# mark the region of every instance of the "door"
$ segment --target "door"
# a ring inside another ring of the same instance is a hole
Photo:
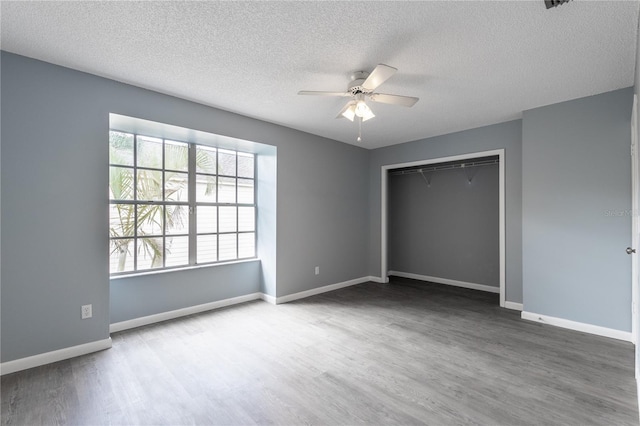
[[[627,253],[631,254],[632,266],[632,339],[636,346],[636,378],[639,378],[640,354],[637,347],[640,342],[640,331],[638,313],[638,290],[640,279],[639,280],[638,255],[636,252],[639,248],[639,241],[640,225],[638,215],[640,211],[640,158],[638,146],[638,128],[637,105],[637,96],[634,95],[631,123],[631,127],[632,193],[632,210],[631,214],[632,222],[632,247],[627,249]]]

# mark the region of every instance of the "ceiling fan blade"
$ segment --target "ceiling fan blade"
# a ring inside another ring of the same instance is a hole
[[[386,94],[378,93],[374,93],[370,95],[370,99],[375,102],[382,103],[412,107],[420,98],[414,97],[405,96]]]
[[[316,91],[300,91],[299,90],[298,95],[310,95],[325,96],[346,97],[351,96],[351,93],[347,92],[338,92]]]
[[[376,66],[376,67],[367,78],[362,85],[363,88],[368,91],[373,91],[380,85],[393,75],[397,70],[396,68],[388,66],[389,65],[380,64]]]

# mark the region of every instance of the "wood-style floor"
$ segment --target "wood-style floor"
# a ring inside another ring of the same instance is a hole
[[[518,313],[497,307],[498,295],[396,278],[388,285],[368,283],[277,306],[258,301],[115,334],[112,349],[1,377],[2,425],[76,424],[87,425],[193,424],[372,425],[392,424],[573,425],[638,425],[638,410],[631,344],[521,320]]]

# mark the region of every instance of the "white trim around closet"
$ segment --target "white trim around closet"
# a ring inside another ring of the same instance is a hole
[[[388,239],[387,223],[388,221],[387,213],[388,203],[388,171],[394,169],[454,161],[458,161],[497,155],[499,158],[499,246],[500,268],[500,306],[505,308],[506,294],[506,265],[505,261],[506,243],[505,237],[506,233],[505,228],[505,149],[498,149],[492,150],[445,157],[436,158],[381,166],[381,259],[380,263],[381,269],[381,277],[383,282],[388,282],[389,278],[387,245]]]

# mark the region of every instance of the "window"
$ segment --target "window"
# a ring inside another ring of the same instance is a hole
[[[255,176],[255,158],[253,154],[110,130],[110,187],[110,273],[116,274],[210,263],[255,257],[256,237]]]

